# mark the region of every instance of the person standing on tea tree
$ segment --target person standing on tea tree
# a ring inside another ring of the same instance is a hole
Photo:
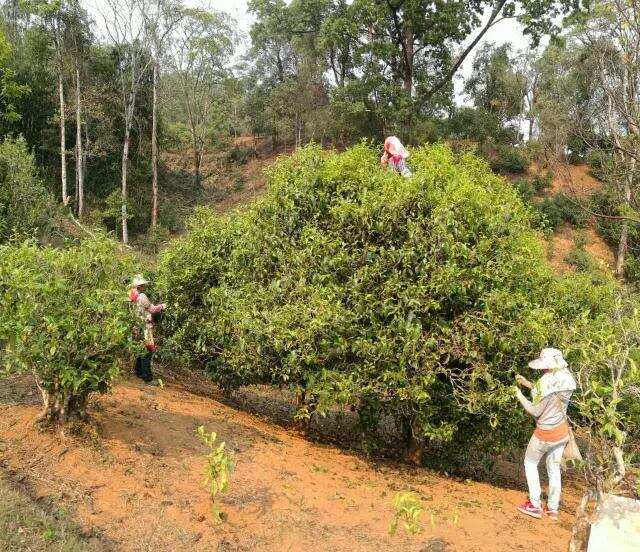
[[[576,382],[560,350],[553,348],[546,348],[541,351],[540,356],[528,364],[531,369],[541,371],[543,375],[534,385],[521,375],[516,375],[516,383],[531,390],[532,400],[528,400],[520,390],[516,387],[516,396],[524,409],[536,419],[536,428],[530,440],[525,454],[524,465],[529,494],[529,500],[517,508],[521,513],[536,518],[541,518],[544,512],[552,521],[557,521],[561,490],[561,463],[564,450],[570,438],[570,431],[567,419],[567,410],[571,396],[576,387]],[[541,489],[538,468],[538,464],[545,455],[549,484],[548,502],[544,511],[541,504]]]
[[[148,383],[153,380],[153,376],[151,367],[153,355],[157,349],[154,338],[154,327],[155,321],[159,314],[165,310],[166,304],[153,305],[145,293],[146,287],[150,282],[141,275],[137,275],[133,278],[132,287],[129,292],[129,300],[135,307],[142,324],[141,332],[139,327],[136,334],[143,337],[145,346],[147,353],[136,358],[135,369],[136,376]]]
[[[394,136],[390,136],[385,139],[384,146],[384,151],[381,160],[382,167],[388,167],[405,177],[411,177],[412,173],[406,164],[406,160],[410,154],[402,144],[398,138]]]

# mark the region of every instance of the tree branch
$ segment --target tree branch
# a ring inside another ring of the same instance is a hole
[[[497,19],[508,0],[499,0],[493,10],[487,22],[475,38],[459,56],[449,71],[432,87],[424,94],[424,101],[428,101],[450,81],[459,69],[469,55],[492,26],[505,18]]]

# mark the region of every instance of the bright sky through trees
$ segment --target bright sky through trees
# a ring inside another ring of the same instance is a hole
[[[186,4],[202,7],[206,6],[216,10],[225,11],[236,20],[243,39],[239,49],[240,55],[249,47],[248,34],[253,18],[247,11],[247,0],[186,0]],[[527,49],[529,45],[528,38],[522,35],[522,26],[514,20],[505,20],[489,30],[484,38],[478,46],[485,42],[494,42],[499,45],[509,42],[513,45],[514,49]],[[473,56],[469,56],[465,62],[455,82],[456,94],[459,103],[464,104],[470,103],[462,94],[463,78],[470,76]],[[101,27],[100,9],[104,4],[104,0],[87,0],[86,6],[93,15],[99,27]]]

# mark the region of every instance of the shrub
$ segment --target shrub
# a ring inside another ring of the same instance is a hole
[[[150,228],[146,234],[137,236],[134,243],[137,248],[139,248],[142,252],[156,255],[169,241],[171,237],[170,231],[162,225],[158,225],[155,229]]]
[[[532,181],[528,178],[517,178],[513,183],[514,187],[522,199],[527,202],[531,200],[535,194],[536,190]]]
[[[598,266],[594,260],[585,248],[587,241],[587,237],[582,233],[577,233],[574,240],[574,244],[565,257],[564,261],[581,271],[585,271],[598,272]]]
[[[532,185],[537,195],[549,189],[551,186],[554,176],[552,172],[548,172],[544,173],[539,173],[534,176],[532,180]]]
[[[389,528],[389,535],[392,536],[396,535],[398,525],[401,521],[406,531],[410,534],[415,534],[421,531],[420,517],[425,510],[418,494],[411,491],[404,491],[396,494],[394,498],[393,504],[395,512]]]
[[[242,165],[246,164],[251,159],[257,156],[257,150],[253,147],[247,147],[235,145],[227,154],[228,162],[232,163],[236,163]]]
[[[581,431],[588,446],[584,451],[585,461],[580,466],[587,485],[586,500],[590,497],[597,498],[603,493],[621,494],[632,497],[640,497],[640,486],[637,478],[640,466],[640,374],[637,366],[640,361],[640,321],[637,297],[621,294],[611,312],[591,320],[578,316],[572,329],[574,335],[573,342],[567,352],[574,361],[572,366],[582,392],[574,394],[573,407],[579,415]],[[586,503],[582,501],[577,513],[578,521],[585,512]],[[581,338],[586,332],[589,336],[588,340]]]
[[[604,180],[609,172],[612,170],[611,165],[611,154],[603,150],[598,149],[589,151],[586,158],[586,162],[589,167],[591,175],[595,178],[600,180]]]
[[[629,254],[625,257],[624,272],[625,277],[627,281],[635,283],[637,285],[640,280],[640,260],[636,254]]]
[[[588,213],[583,209],[579,200],[573,199],[559,192],[554,198],[556,204],[559,208],[562,214],[563,220],[570,223],[579,228],[583,228],[587,225],[588,219]]]
[[[529,202],[534,196],[544,191],[550,187],[553,176],[549,173],[543,174],[539,174],[531,178],[522,177],[513,181],[513,186],[518,192],[520,196],[525,202]]]
[[[489,157],[490,164],[493,171],[502,174],[518,174],[525,173],[528,168],[529,163],[522,151],[512,146],[501,145],[497,149],[495,153]]]
[[[303,411],[320,414],[337,405],[352,405],[358,414],[364,434],[371,435],[382,417],[391,415],[409,441],[422,440],[441,451],[433,461],[457,459],[459,465],[514,445],[529,429],[510,390],[514,372],[549,342],[562,348],[564,332],[575,316],[602,311],[611,303],[612,282],[575,286],[555,277],[547,264],[539,235],[531,229],[532,216],[510,185],[490,171],[486,163],[471,154],[455,156],[444,144],[415,150],[410,161],[415,176],[409,180],[379,169],[378,151],[361,145],[337,156],[311,146],[279,161],[270,171],[270,188],[263,200],[247,209],[224,218],[202,209],[191,222],[188,236],[174,242],[161,256],[159,279],[172,308],[165,322],[180,353],[191,362],[203,362],[216,382],[228,390],[255,383],[291,386],[301,392]]]
[[[615,216],[626,214],[624,205],[621,203],[615,192],[604,190],[593,195],[591,209],[596,213],[611,216]],[[626,263],[625,271],[625,275],[628,281],[637,282],[640,276],[640,272],[636,269],[632,257],[638,257],[640,250],[640,226],[636,224],[628,224],[628,251],[627,258],[630,262]],[[618,248],[623,225],[623,221],[604,217],[596,216],[595,218],[596,228],[598,232],[611,247]]]
[[[0,243],[4,242],[12,235],[43,237],[47,235],[52,226],[54,211],[54,205],[52,199],[40,180],[38,176],[33,157],[29,152],[25,141],[21,138],[16,140],[6,138],[0,145]]]
[[[591,257],[586,250],[579,248],[572,248],[566,255],[564,260],[569,264],[580,270],[585,271],[590,270],[593,266]]]
[[[568,222],[579,228],[585,227],[588,221],[588,214],[580,205],[578,201],[568,197],[561,193],[559,193],[554,196],[545,198],[534,206],[544,217],[548,225],[554,229],[564,222]]]
[[[131,344],[131,314],[126,304],[123,282],[133,271],[131,263],[118,253],[116,244],[99,237],[68,249],[40,248],[31,242],[11,243],[0,247],[0,342],[5,346],[3,362],[5,372],[32,371],[42,395],[44,405],[43,418],[50,422],[65,422],[70,416],[83,413],[89,396],[92,392],[107,392],[118,372],[119,362]]]
[[[567,160],[570,164],[576,165],[584,163],[589,151],[589,143],[593,141],[597,137],[592,136],[587,139],[584,136],[575,134],[571,134],[568,138],[566,146],[568,151]]]
[[[163,146],[170,148],[188,148],[192,142],[192,137],[188,125],[178,122],[170,123],[165,126],[163,130],[162,136]]]
[[[546,197],[540,202],[534,205],[535,209],[541,216],[545,226],[554,230],[563,223],[564,219],[563,214],[560,208],[553,197]]]

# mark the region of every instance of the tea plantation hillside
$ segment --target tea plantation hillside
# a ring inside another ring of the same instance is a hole
[[[255,383],[294,387],[302,398],[298,415],[304,418],[347,404],[358,412],[364,435],[372,437],[382,416],[392,415],[417,455],[423,442],[449,450],[459,463],[516,445],[529,429],[511,391],[514,373],[544,345],[575,345],[581,325],[596,327],[599,315],[606,319],[616,285],[604,276],[574,275],[564,279],[555,276],[546,262],[538,235],[532,228],[530,211],[506,182],[492,173],[485,162],[470,154],[457,156],[443,144],[416,150],[411,159],[414,176],[408,180],[379,169],[376,151],[362,144],[342,154],[328,153],[316,147],[306,147],[290,158],[283,158],[270,170],[270,189],[260,203],[222,219],[203,209],[192,221],[190,235],[173,243],[161,257],[160,279],[171,304],[173,344],[186,360],[206,365],[213,379],[228,390]]]

